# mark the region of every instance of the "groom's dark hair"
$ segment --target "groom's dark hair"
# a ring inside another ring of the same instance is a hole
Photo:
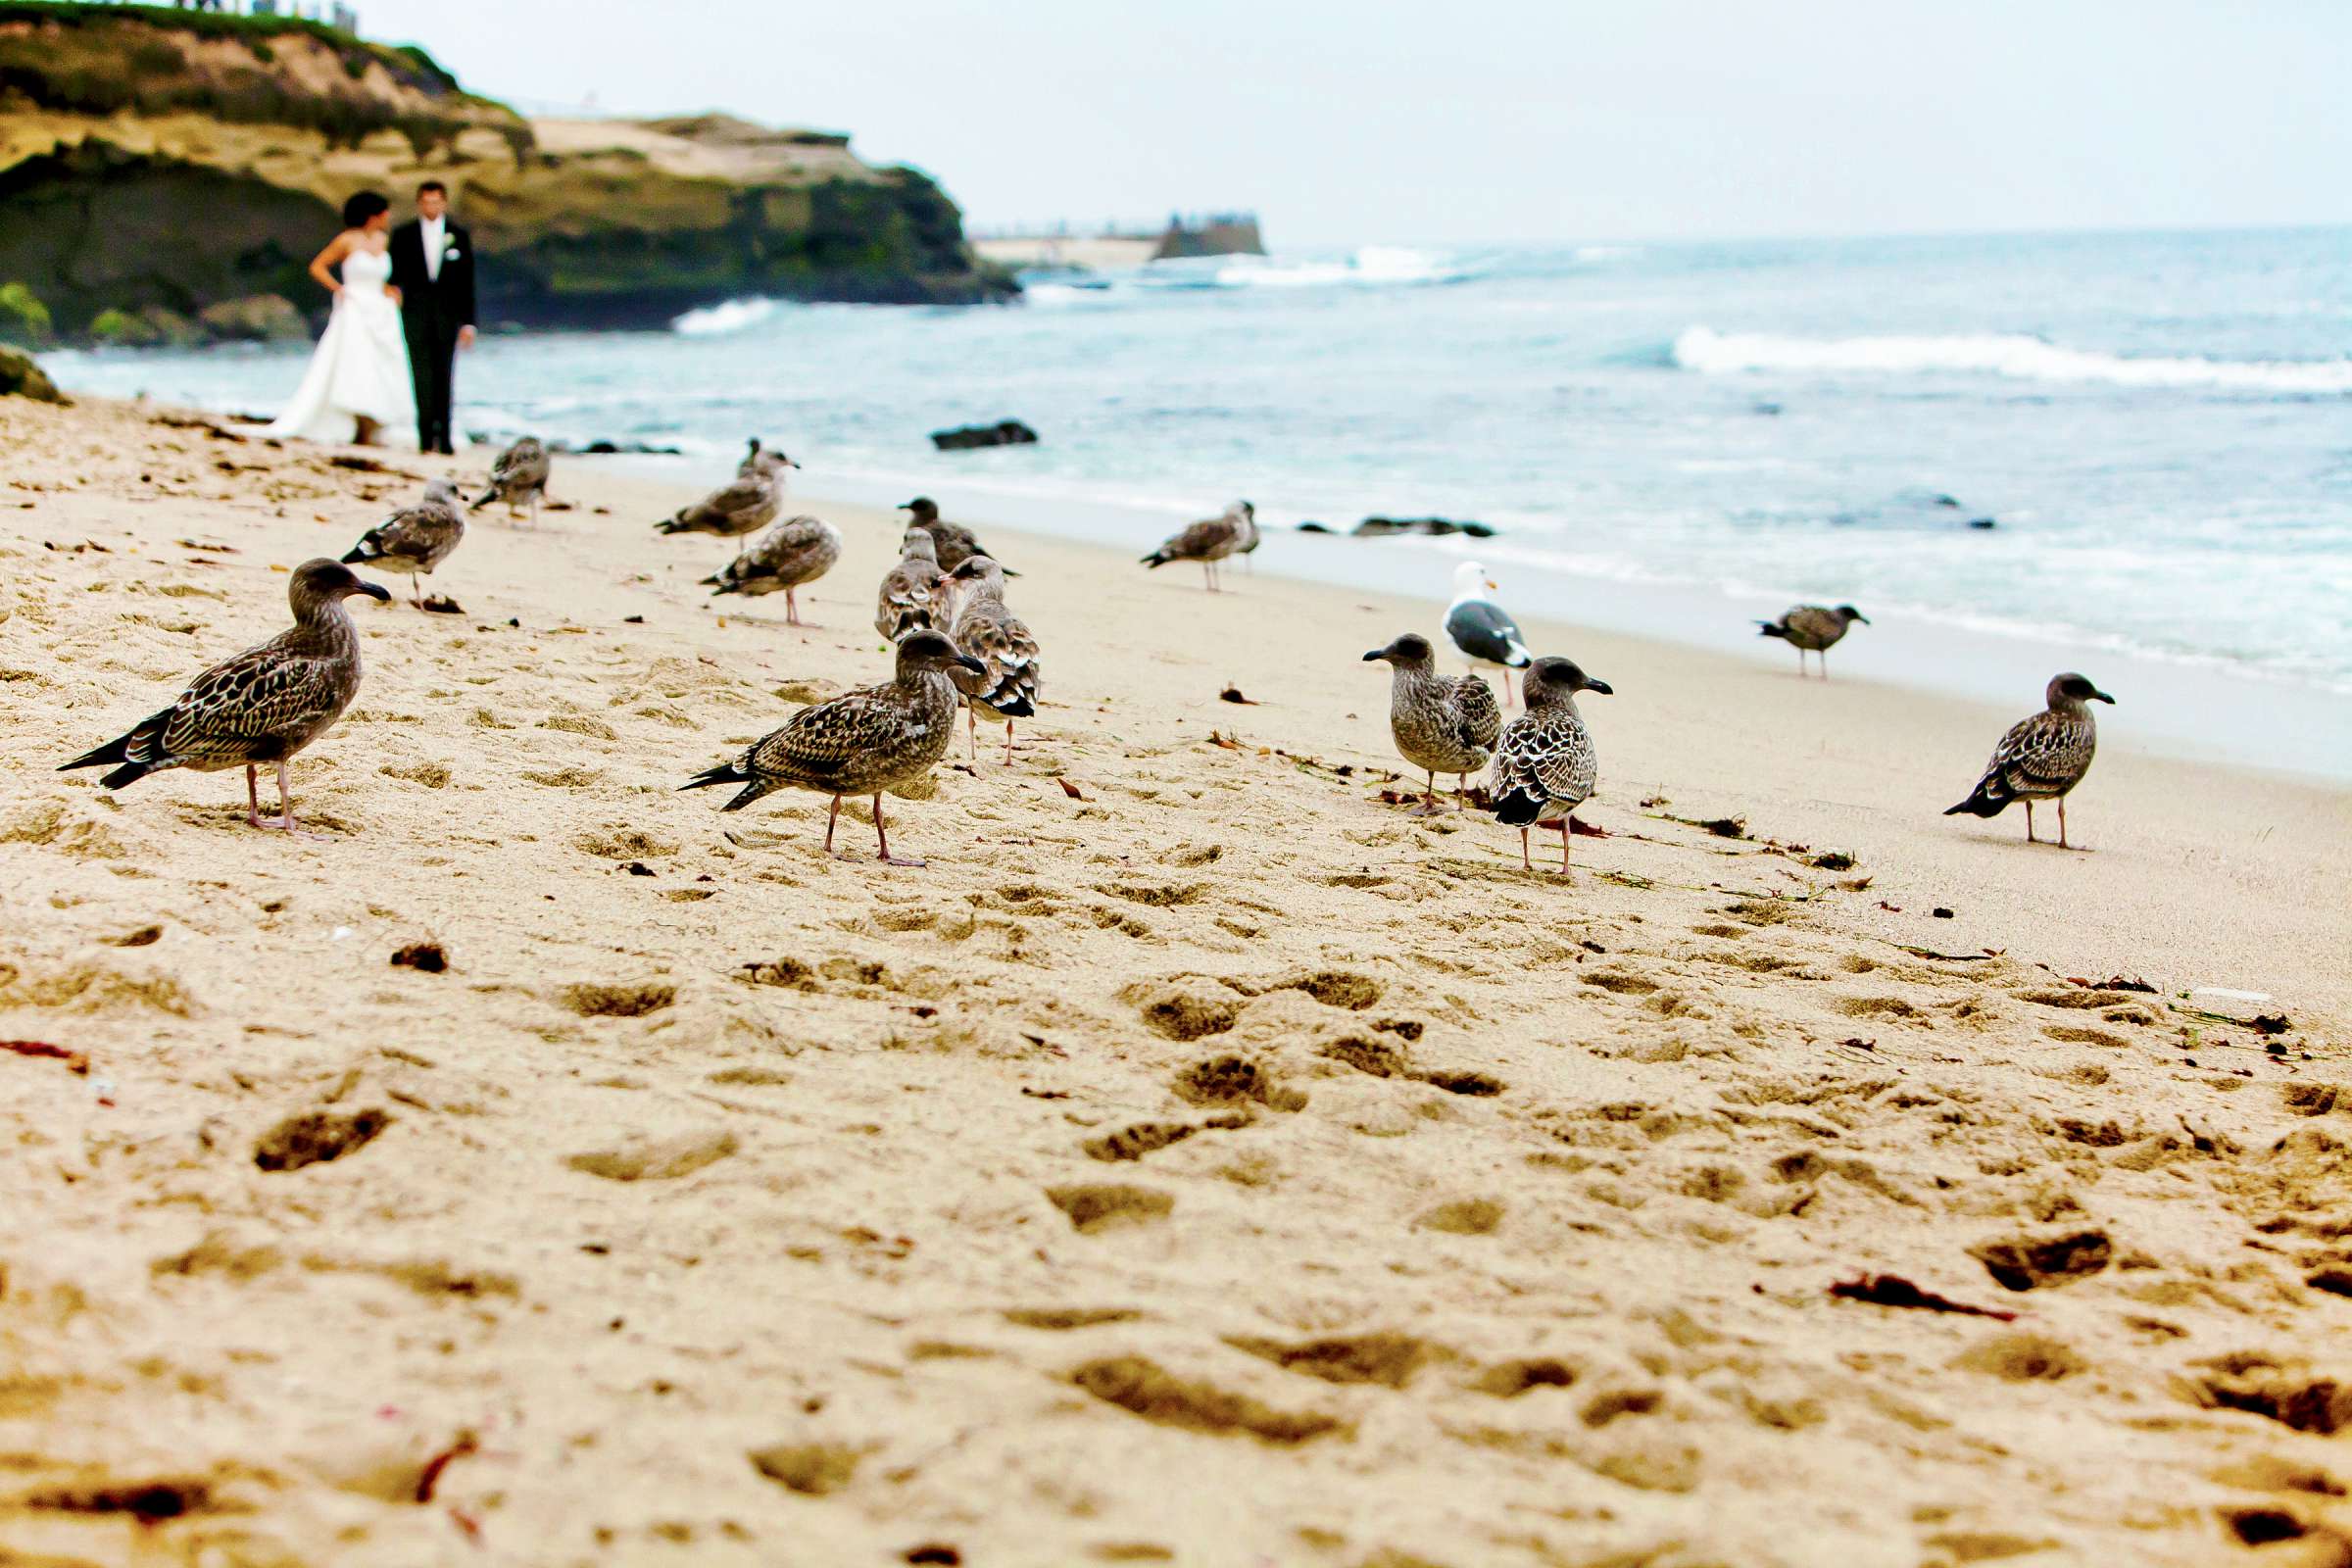
[[[447,186],[438,179],[427,179],[419,184],[416,188],[416,194],[420,197],[424,194],[437,192],[447,196]]]
[[[384,196],[370,191],[364,191],[351,196],[343,206],[342,217],[346,228],[360,228],[374,216],[389,211],[390,203]]]

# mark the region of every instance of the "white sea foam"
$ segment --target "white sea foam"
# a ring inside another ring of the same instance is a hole
[[[765,298],[750,298],[729,301],[685,313],[671,321],[671,331],[688,336],[720,336],[740,331],[770,317],[777,308],[777,301]]]
[[[1921,372],[1984,373],[2024,380],[2160,388],[2192,388],[2318,394],[2352,392],[2352,360],[2245,362],[2189,357],[2134,357],[2067,348],[2023,334],[1879,335],[1838,338],[1807,338],[1766,333],[1722,332],[1695,324],[1676,337],[1671,356],[1677,367],[1713,374],[1765,370],[1895,374]]]
[[[1228,288],[1283,288],[1413,286],[1456,281],[1470,274],[1445,255],[1403,247],[1364,246],[1343,260],[1285,260],[1253,257],[1224,259],[1207,270],[1196,263],[1154,264],[1138,281],[1161,286]]]

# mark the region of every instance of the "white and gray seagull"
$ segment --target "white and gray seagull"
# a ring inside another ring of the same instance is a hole
[[[1469,660],[1474,669],[1487,665],[1500,670],[1525,669],[1533,661],[1517,623],[1499,605],[1486,595],[1498,587],[1480,563],[1466,561],[1454,567],[1454,593],[1444,626],[1458,650]],[[1500,676],[1506,709],[1510,707],[1514,681],[1507,673]]]

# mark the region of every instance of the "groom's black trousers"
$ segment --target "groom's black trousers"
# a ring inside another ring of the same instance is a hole
[[[418,418],[419,446],[427,452],[450,450],[454,445],[451,429],[455,360],[462,321],[429,297],[417,300],[414,296],[403,304],[402,321],[412,368]]]

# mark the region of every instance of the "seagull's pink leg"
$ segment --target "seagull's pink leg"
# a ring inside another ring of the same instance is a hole
[[[265,826],[259,812],[257,770],[256,765],[248,763],[247,772],[249,803],[249,810],[248,819],[250,826],[258,829]]]
[[[1011,766],[1013,759],[1013,720],[1007,719],[1005,723],[1005,749],[1004,760],[1004,765]]]
[[[967,722],[967,746],[969,759],[976,762],[976,710],[967,703],[966,707]]]
[[[786,589],[787,597],[787,624],[796,627],[801,624],[798,617],[795,591],[791,586]]]
[[[1564,877],[1570,876],[1570,843],[1572,831],[1571,813],[1564,813],[1561,819],[1560,826],[1562,837],[1562,864],[1560,874]]]
[[[1436,814],[1442,809],[1434,794],[1434,770],[1425,769],[1425,788],[1423,802],[1414,808],[1409,814],[1427,816]]]
[[[921,867],[926,863],[921,858],[895,858],[889,853],[884,829],[884,819],[881,794],[877,792],[873,798],[875,821],[879,850],[878,858],[885,864],[907,867]]]
[[[1523,868],[1533,871],[1529,849],[1529,829],[1522,826],[1521,833],[1522,837]]]
[[[2039,843],[2035,835],[2034,821],[2034,803],[2030,798],[2025,802],[2029,828],[2029,843]]]
[[[826,853],[832,854],[835,829],[842,797],[836,795],[832,799],[828,815],[827,830],[823,847]]]
[[[2068,842],[2065,799],[2062,795],[2057,802],[2057,809],[2061,826],[2061,834],[2059,845],[2062,849],[2071,848]]]
[[[276,820],[257,820],[254,825],[267,829],[278,830],[317,840],[324,839],[324,835],[303,832],[299,827],[292,811],[286,762],[281,760],[275,764],[276,779],[280,797],[281,815]],[[258,800],[254,808],[258,810]]]

